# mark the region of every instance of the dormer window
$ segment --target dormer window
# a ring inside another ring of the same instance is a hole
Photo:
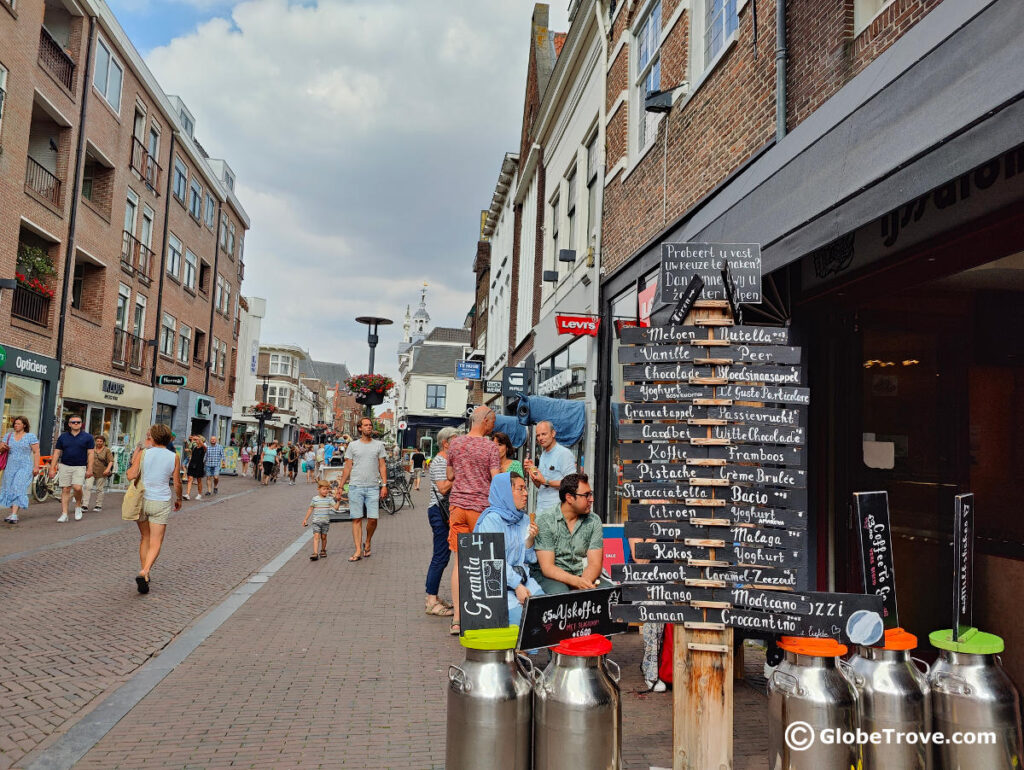
[[[183,129],[190,138],[193,138],[194,124],[189,115],[183,110],[180,113],[180,117]]]

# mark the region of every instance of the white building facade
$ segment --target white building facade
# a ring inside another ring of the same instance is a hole
[[[254,397],[259,385],[258,372],[261,325],[266,313],[266,299],[257,297],[244,297],[239,303],[239,317],[238,350],[235,373],[236,382],[232,407],[232,422],[234,439],[241,445],[248,435],[254,432],[257,419],[247,412],[259,399]]]

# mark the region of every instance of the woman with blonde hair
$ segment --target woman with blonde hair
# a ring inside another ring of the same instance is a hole
[[[182,490],[180,460],[175,452],[168,448],[171,438],[170,428],[161,424],[155,424],[148,430],[145,446],[136,451],[126,475],[129,480],[139,479],[143,487],[143,505],[137,523],[140,533],[140,544],[139,549],[140,569],[135,579],[138,592],[146,595],[150,589],[150,572],[160,552],[171,510],[180,510],[182,502]]]

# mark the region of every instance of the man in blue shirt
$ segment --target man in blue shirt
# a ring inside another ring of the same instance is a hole
[[[528,460],[524,463],[524,467],[537,489],[535,511],[540,512],[560,505],[559,492],[560,481],[565,477],[578,471],[576,461],[571,450],[557,443],[555,430],[549,421],[542,421],[536,424],[536,441],[543,451],[536,464]]]
[[[205,473],[207,478],[211,480],[208,484],[206,492],[207,497],[211,494],[210,486],[212,483],[212,494],[219,494],[219,478],[224,457],[224,449],[218,442],[218,436],[211,434],[210,443],[205,458]]]
[[[68,521],[68,506],[73,492],[76,503],[74,520],[81,520],[83,516],[83,486],[87,478],[91,478],[94,459],[95,445],[93,437],[83,429],[83,418],[73,413],[68,420],[68,430],[62,433],[57,440],[53,454],[49,473],[51,477],[57,476],[58,482],[62,489],[61,496],[62,513],[58,520],[60,524]]]

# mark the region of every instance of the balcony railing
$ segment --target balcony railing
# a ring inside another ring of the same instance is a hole
[[[141,372],[144,366],[145,342],[142,338],[124,329],[114,328],[114,345],[112,359],[112,363],[119,366],[126,366],[135,372]]]
[[[51,298],[33,289],[19,285],[14,290],[12,304],[12,316],[43,327],[48,327]]]
[[[160,179],[162,168],[148,151],[146,147],[138,138],[133,136],[132,141],[130,165],[143,179],[151,190],[158,196],[160,195]]]
[[[70,91],[74,91],[74,81],[75,63],[68,54],[43,26],[40,33],[39,61],[56,79]]]
[[[151,270],[154,259],[153,251],[127,231],[123,231],[123,238],[121,258],[122,267],[127,271],[135,273],[141,281],[147,284],[151,281]]]
[[[200,367],[204,367],[204,360],[202,354],[197,354],[193,356],[193,365]]]
[[[62,181],[32,157],[27,157],[26,186],[50,202],[55,206],[59,205]]]

